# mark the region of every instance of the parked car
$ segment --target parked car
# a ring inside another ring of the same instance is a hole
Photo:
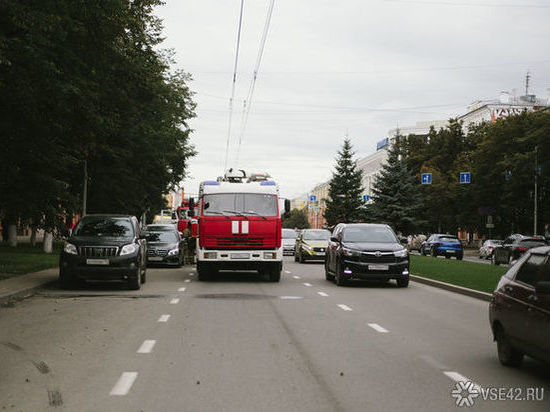
[[[433,234],[421,245],[420,252],[423,255],[430,255],[434,257],[441,255],[448,259],[454,257],[458,260],[462,260],[464,253],[462,244],[456,236],[448,234]]]
[[[283,255],[294,255],[296,240],[298,233],[293,229],[288,229],[282,228],[282,241]]]
[[[490,240],[485,240],[485,241],[482,245],[479,250],[479,258],[482,259],[490,259],[493,252],[495,248],[502,245],[502,240],[496,240],[488,239]]]
[[[330,231],[323,229],[303,229],[296,240],[294,256],[295,256],[295,261],[302,263],[308,260],[324,260],[330,236]]]
[[[521,364],[524,354],[550,363],[550,247],[531,248],[512,266],[500,280],[493,294],[489,309],[490,324],[497,347],[498,358],[503,365],[516,367]]]
[[[130,289],[140,289],[142,283],[146,282],[146,250],[147,246],[144,234],[140,230],[139,222],[135,216],[109,215],[86,215],[75,225],[60,254],[59,267],[59,283],[62,288],[68,288],[76,281],[92,281],[125,282]]]
[[[148,246],[147,251],[147,266],[156,264],[169,265],[176,265],[177,267],[181,267],[184,261],[184,255],[185,241],[177,231],[147,231],[146,236]]]
[[[178,230],[177,225],[170,223],[165,224],[157,223],[155,224],[150,224],[146,226],[145,230],[149,232],[160,231],[174,231],[179,234]]]
[[[338,286],[342,286],[354,279],[377,280],[388,280],[395,279],[399,287],[407,287],[409,282],[409,254],[404,245],[408,242],[405,237],[401,242],[388,225],[380,224],[360,224],[339,224],[335,227],[330,240],[325,263],[325,274],[327,280],[334,280]]]
[[[505,239],[502,244],[494,249],[491,258],[492,263],[496,265],[503,264],[509,264],[513,261],[519,259],[520,256],[528,250],[532,248],[547,245],[544,239],[540,237],[532,237],[516,234],[514,234]]]

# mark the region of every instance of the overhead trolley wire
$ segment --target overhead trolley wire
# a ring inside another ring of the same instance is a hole
[[[254,90],[264,51],[274,6],[275,0],[270,0],[270,2],[266,18],[258,52],[253,72],[253,75],[247,96],[243,103],[243,114],[241,122],[241,129],[238,143],[236,161],[236,165],[238,168],[241,144],[246,128],[251,107]]]
[[[238,26],[237,38],[235,58],[233,74],[232,81],[232,87],[231,96],[229,102],[229,114],[228,127],[226,149],[225,157],[224,170],[228,169],[227,168],[228,156],[231,132],[232,120],[233,106],[233,102],[235,93],[237,70],[239,53],[241,32],[243,15],[244,5],[244,0],[241,0],[239,19]]]

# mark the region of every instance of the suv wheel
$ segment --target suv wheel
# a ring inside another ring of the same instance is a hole
[[[521,365],[524,355],[519,351],[512,346],[507,336],[502,327],[498,327],[495,334],[495,338],[497,343],[498,358],[502,365],[512,367],[518,367]]]
[[[72,287],[74,283],[73,280],[70,275],[67,271],[60,268],[59,273],[59,287],[62,289],[68,289]]]
[[[133,290],[139,290],[141,287],[141,279],[142,277],[140,271],[138,270],[135,276],[130,278],[128,281],[128,289]]]
[[[330,274],[328,267],[328,261],[329,260],[325,259],[325,274],[326,280],[331,281],[335,280],[334,279],[334,275]]]
[[[337,273],[336,274],[335,278],[335,282],[337,286],[346,286],[348,283],[348,281],[345,277],[344,270],[342,265],[338,265]]]
[[[396,279],[397,285],[398,287],[403,288],[408,287],[409,281],[409,276],[407,276],[405,277],[398,278]]]
[[[433,257],[437,257],[437,253],[434,247],[432,247],[431,250],[431,256]]]

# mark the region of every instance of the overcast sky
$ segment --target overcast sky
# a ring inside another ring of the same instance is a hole
[[[241,145],[239,164],[236,165],[237,142],[241,131],[242,105],[249,89],[270,0],[245,0],[228,165],[255,171],[268,171],[279,184],[282,196],[292,198],[308,191],[315,185],[329,179],[334,168],[335,157],[347,133],[359,158],[371,154],[392,127],[413,125],[418,121],[445,119],[462,114],[473,100],[498,98],[500,91],[514,91],[523,95],[526,71],[532,72],[530,92],[548,98],[550,85],[550,1],[543,0],[275,0],[272,18],[254,92],[250,114]],[[185,181],[186,193],[197,193],[199,181],[215,178],[223,173],[228,132],[229,111],[239,12],[241,0],[168,0],[155,11],[164,21],[165,47],[175,49],[177,66],[194,76],[190,86],[196,94],[197,116],[191,123],[193,130],[192,141],[199,154],[190,161],[190,178]]]

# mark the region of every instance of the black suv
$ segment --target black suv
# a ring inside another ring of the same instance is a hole
[[[109,215],[87,215],[77,223],[66,242],[60,255],[59,270],[59,280],[61,288],[69,288],[75,280],[86,281],[127,282],[129,289],[140,289],[142,283],[146,282],[146,241],[141,233],[138,220],[133,216]]]
[[[545,246],[546,244],[545,239],[538,237],[530,237],[518,234],[513,234],[504,240],[502,244],[494,248],[491,257],[492,263],[496,265],[503,264],[509,264],[513,261],[518,259],[528,250],[535,247]]]
[[[325,261],[326,280],[335,280],[338,286],[345,285],[351,279],[385,280],[396,279],[398,287],[407,287],[409,282],[409,253],[402,243],[407,243],[405,238],[401,243],[389,225],[381,224],[338,224],[333,231],[329,244]]]

